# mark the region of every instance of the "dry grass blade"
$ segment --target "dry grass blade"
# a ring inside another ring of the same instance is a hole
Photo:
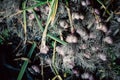
[[[69,7],[68,9],[69,4],[68,6],[68,1],[66,0],[66,6],[65,6],[67,10],[70,23],[71,31],[72,33],[74,28],[73,26],[72,19],[70,11]]]
[[[63,80],[60,75],[56,75],[52,80],[56,80],[58,77],[58,80]]]
[[[68,14],[69,19],[70,23],[71,31],[72,33],[74,28],[73,26],[72,19],[70,11],[70,10],[66,5],[66,7]]]
[[[56,75],[52,80],[56,80],[57,77],[59,79],[57,80],[62,80],[62,79],[57,70],[55,64],[55,60],[56,56],[55,58],[56,52],[56,40],[54,43],[53,55],[52,58],[52,63],[53,69]]]
[[[46,40],[48,25],[49,27],[50,22],[53,22],[54,19],[56,14],[58,4],[58,0],[52,0],[50,8],[50,10],[47,20],[46,24],[42,37],[41,47],[43,47],[44,48],[46,44]]]
[[[25,39],[24,42],[25,45],[27,38],[27,36],[26,32],[27,34],[26,25],[26,10],[24,10],[23,13],[23,19],[24,25],[23,26]],[[27,8],[26,7],[27,0],[23,2],[23,9]]]
[[[25,57],[23,57],[14,59],[16,61],[21,60],[31,62],[31,60],[30,59]]]

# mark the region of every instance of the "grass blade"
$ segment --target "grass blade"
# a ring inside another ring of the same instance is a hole
[[[58,80],[62,80],[61,76],[59,74],[58,70],[57,70],[55,65],[56,53],[56,40],[54,43],[53,55],[52,58],[52,66],[54,71],[56,75],[52,80],[56,80],[57,77]]]
[[[47,31],[49,25],[52,20],[53,22],[53,20],[55,17],[57,9],[58,4],[58,0],[52,0],[49,14],[47,20],[46,26],[43,33],[42,37],[41,46],[44,47],[45,47],[46,43],[46,39]]]
[[[43,28],[41,22],[38,17],[34,10],[32,10],[37,22],[39,27],[42,32],[45,30]]]
[[[102,5],[102,6],[105,10],[107,13],[107,14],[111,15],[111,13],[107,10],[105,6],[102,2],[101,0],[97,0],[98,3]]]
[[[24,62],[21,69],[19,74],[17,80],[22,80],[22,78],[26,69],[29,62],[30,61],[25,60],[27,61],[24,61]],[[36,46],[36,43],[34,42],[27,56],[29,58],[31,58],[33,52]]]
[[[63,41],[58,38],[55,37],[50,34],[47,34],[47,37],[49,37],[54,40],[64,45],[68,44],[66,43],[68,42]]]
[[[26,25],[26,10],[23,11],[23,19],[24,25],[23,26],[25,39],[24,42],[25,45],[27,39],[27,35],[26,32],[27,34]],[[24,1],[22,6],[24,10],[26,8],[26,6],[27,0],[25,1]]]

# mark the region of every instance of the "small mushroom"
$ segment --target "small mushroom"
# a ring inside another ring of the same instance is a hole
[[[73,75],[74,73],[76,77],[79,77],[80,75],[80,71],[76,69],[72,69]]]
[[[38,75],[40,72],[40,70],[38,66],[37,65],[33,65],[29,68],[28,69],[28,70],[31,74],[36,75]]]
[[[87,6],[86,2],[85,1],[81,1],[81,5],[83,6]]]
[[[75,12],[74,13],[73,11],[72,16],[73,21],[75,19],[79,19],[83,20],[84,18],[85,17],[81,14],[79,14]]]
[[[49,47],[47,46],[40,46],[40,53],[47,54],[49,50]]]
[[[78,41],[77,37],[73,35],[69,34],[71,35],[69,35],[66,37],[66,41],[69,43],[77,43]]]
[[[77,29],[76,31],[84,40],[88,40],[89,37],[86,31],[81,29]]]
[[[30,9],[26,10],[30,13],[32,13],[32,10]]]
[[[86,5],[90,5],[90,3],[91,5],[90,0],[86,0]]]
[[[72,56],[66,56],[68,57],[64,57],[63,60],[63,65],[68,68],[72,69],[75,65],[74,61],[74,57]]]
[[[84,53],[84,57],[88,59],[90,59],[91,55],[90,53]]]
[[[119,18],[118,16],[117,21],[120,22],[120,17]]]
[[[100,48],[97,44],[96,46],[92,46],[91,49],[94,53],[95,52],[99,50]]]
[[[59,23],[61,27],[65,29],[69,27],[68,23],[64,20],[60,20]]]
[[[98,9],[94,9],[94,11],[98,16],[100,13]]]
[[[97,37],[94,33],[90,33],[89,36],[90,39],[95,39]]]
[[[100,30],[106,33],[108,31],[107,27],[103,24],[102,23],[98,23],[96,27],[96,29]]]
[[[82,6],[87,6],[91,4],[90,1],[91,0],[82,0],[81,3]]]
[[[40,11],[40,9],[36,7],[33,9],[36,11]]]
[[[100,53],[99,55],[98,53],[98,57],[103,61],[106,61],[107,59],[105,54]]]
[[[100,17],[101,16],[97,16],[96,20],[95,21],[96,24],[98,24],[102,21]]]
[[[89,79],[90,75],[90,74],[86,72],[81,75],[82,79]]]
[[[29,20],[33,20],[35,18],[34,15],[35,14],[30,14],[29,16]]]
[[[113,42],[112,38],[109,36],[108,36],[104,38],[103,41],[109,44],[112,44]]]
[[[56,48],[56,52],[61,55],[64,56],[65,54],[62,48],[63,47],[57,46]]]
[[[49,6],[45,6],[45,13],[47,16],[50,10],[50,7]]]
[[[85,50],[83,49],[87,49],[87,45],[86,44],[82,44],[79,48]]]

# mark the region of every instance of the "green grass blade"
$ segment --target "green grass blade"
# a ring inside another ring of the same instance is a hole
[[[17,80],[22,80],[22,78],[24,74],[26,69],[29,62],[30,61],[24,61],[24,62],[21,69],[19,74]],[[36,46],[36,43],[34,42],[27,56],[29,57],[27,58],[31,58],[33,52]]]
[[[41,2],[34,5],[30,7],[23,9],[23,12],[25,10],[29,10],[34,8],[45,4],[48,3],[47,1],[45,2]]]
[[[32,10],[35,17],[37,21],[39,27],[42,32],[45,30],[43,28],[41,22],[38,17],[34,10]]]
[[[66,43],[68,42],[63,41],[58,38],[55,37],[50,34],[47,34],[47,37],[49,37],[54,40],[64,45],[68,44]]]

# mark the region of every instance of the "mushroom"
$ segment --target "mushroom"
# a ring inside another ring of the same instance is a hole
[[[112,44],[113,42],[112,38],[109,36],[108,36],[104,38],[103,41],[109,44]]]
[[[60,26],[65,29],[69,27],[68,23],[64,20],[60,20],[59,23]]]
[[[33,20],[35,17],[33,16],[35,15],[31,13],[29,16],[29,20]]]
[[[89,37],[86,31],[82,29],[77,29],[76,31],[84,40],[88,40]]]
[[[40,70],[38,66],[37,65],[33,65],[29,68],[28,69],[28,70],[31,74],[36,75],[38,75],[40,72]]]
[[[73,11],[72,16],[73,21],[75,19],[79,19],[83,20],[84,18],[85,17],[81,14],[79,14],[75,12],[74,13]]]
[[[49,50],[48,46],[40,46],[40,53],[47,54]]]
[[[108,31],[107,26],[101,23],[98,23],[96,27],[96,29],[100,30],[106,33]]]
[[[69,34],[71,35],[69,35],[66,37],[66,41],[69,43],[77,43],[78,41],[77,37],[73,35]]]
[[[65,54],[64,53],[64,49],[63,51],[62,47],[58,46],[56,48],[56,52],[61,55],[64,56]]]
[[[100,53],[99,55],[98,53],[98,57],[103,61],[106,61],[107,59],[105,54]]]

